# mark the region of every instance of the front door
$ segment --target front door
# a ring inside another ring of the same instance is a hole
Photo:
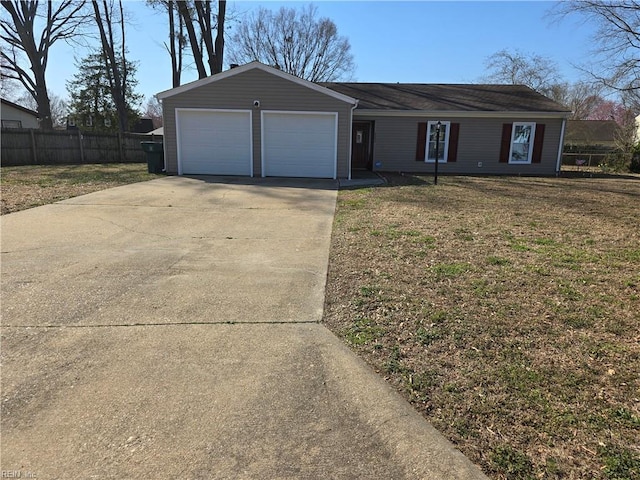
[[[371,168],[371,136],[372,126],[371,122],[354,122],[352,128],[352,169],[364,169]]]

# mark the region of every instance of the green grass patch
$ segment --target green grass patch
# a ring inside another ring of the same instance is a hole
[[[628,448],[613,446],[604,446],[599,449],[599,454],[604,464],[603,470],[609,480],[638,480],[640,477],[640,457],[638,453]]]
[[[533,465],[531,459],[524,453],[507,444],[503,444],[497,446],[492,452],[490,457],[496,471],[510,479],[527,480],[532,480],[535,478]]]
[[[446,278],[454,278],[462,275],[470,271],[471,267],[468,263],[443,263],[441,264],[436,264],[430,268],[431,272],[439,279]]]
[[[490,265],[498,266],[502,266],[511,265],[512,261],[506,258],[494,256],[490,256],[488,257],[487,258],[487,263]]]
[[[428,346],[440,339],[442,337],[442,333],[438,329],[432,328],[428,328],[420,327],[416,333],[416,337],[419,343],[424,346]]]
[[[384,363],[384,368],[387,373],[403,373],[407,372],[407,367],[404,366],[402,362],[402,356],[401,351],[399,345],[394,345],[387,359]]]
[[[365,318],[361,318],[343,332],[343,334],[347,340],[353,345],[359,346],[367,344],[374,341],[384,334],[385,330],[384,328],[375,324],[371,319]]]

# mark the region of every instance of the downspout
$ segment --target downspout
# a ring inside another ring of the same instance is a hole
[[[561,168],[562,157],[564,140],[565,131],[566,123],[566,117],[564,117],[562,123],[561,134],[560,139],[558,153],[556,168],[556,176],[559,176]]]
[[[353,112],[357,107],[359,102],[357,98],[355,103],[351,109],[351,116],[349,124],[349,150],[348,173],[348,180],[351,180],[352,166],[352,153],[353,135],[352,137],[353,131]]]
[[[166,137],[164,130],[165,121],[165,117],[164,100],[160,98],[160,102],[162,106],[162,114],[163,136],[162,140],[163,146],[163,163],[164,167],[163,169],[163,173],[168,174],[167,156],[166,139],[165,141]]]

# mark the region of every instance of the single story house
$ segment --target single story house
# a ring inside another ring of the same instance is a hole
[[[1,105],[0,111],[1,123],[1,128],[16,128],[35,129],[39,128],[38,113],[34,111],[4,99],[0,99]]]
[[[443,173],[480,174],[551,175],[559,171],[568,109],[524,86],[512,85],[468,85],[361,83],[313,83],[257,62],[250,63],[158,94],[163,106],[165,169],[170,174],[193,174],[338,178],[350,178],[353,170],[366,168],[377,171],[433,172],[436,148],[436,126],[440,123],[438,154],[439,171]]]

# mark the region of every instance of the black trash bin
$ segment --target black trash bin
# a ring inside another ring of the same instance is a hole
[[[163,143],[159,142],[145,141],[146,142],[141,142],[141,146],[147,157],[148,173],[152,173],[157,174],[163,173],[164,166],[164,162]]]

